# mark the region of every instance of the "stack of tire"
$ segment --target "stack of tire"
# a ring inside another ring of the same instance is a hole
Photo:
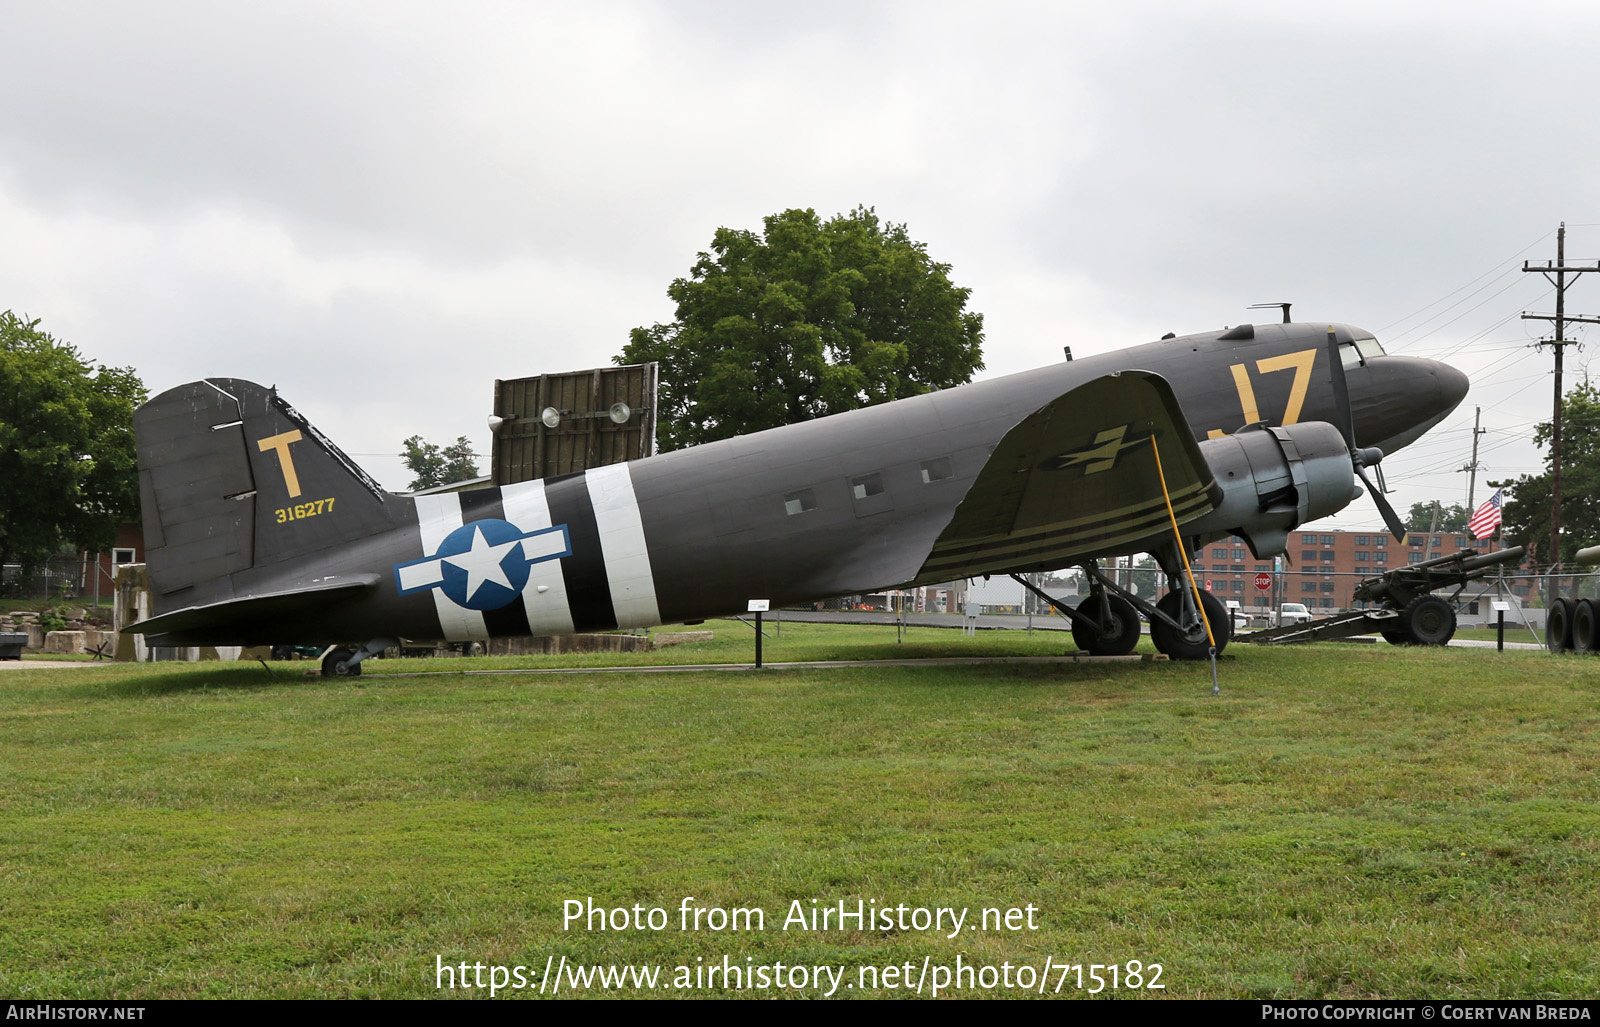
[[[1574,651],[1591,654],[1600,652],[1600,600],[1586,598],[1578,599],[1562,597],[1553,600],[1547,612],[1546,646],[1552,652]]]

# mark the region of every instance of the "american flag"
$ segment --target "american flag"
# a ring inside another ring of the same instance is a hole
[[[1503,503],[1502,490],[1498,490],[1476,509],[1469,523],[1468,527],[1475,539],[1483,539],[1492,536],[1502,522],[1501,508]]]

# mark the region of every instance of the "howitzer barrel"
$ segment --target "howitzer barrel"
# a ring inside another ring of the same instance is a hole
[[[1484,554],[1464,560],[1461,565],[1462,572],[1470,572],[1520,559],[1526,552],[1525,547],[1518,546],[1507,549]]]
[[[1462,584],[1484,574],[1489,569],[1502,564],[1519,560],[1525,553],[1525,548],[1520,546],[1489,553],[1476,554],[1466,550],[1450,555],[1394,569],[1380,576],[1363,580],[1355,587],[1354,598],[1359,601],[1390,602],[1396,607],[1402,606],[1417,595],[1437,589]]]
[[[1578,550],[1576,557],[1576,562],[1582,566],[1593,566],[1600,563],[1600,546],[1594,546]]]

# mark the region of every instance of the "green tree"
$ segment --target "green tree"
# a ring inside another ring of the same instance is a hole
[[[982,315],[964,310],[971,291],[951,284],[948,265],[931,261],[923,244],[910,238],[904,225],[881,223],[870,207],[821,222],[813,210],[792,209],[764,218],[764,232],[718,228],[708,252],[701,252],[688,277],[674,280],[667,293],[677,304],[674,322],[635,329],[616,363],[660,362],[657,433],[661,450],[676,449],[845,411],[968,382],[981,367]]]
[[[414,476],[409,488],[413,491],[472,479],[480,476],[475,454],[469,440],[463,436],[444,449],[425,441],[421,436],[415,435],[404,440],[401,456]]]
[[[1436,530],[1442,533],[1456,533],[1465,532],[1470,518],[1470,513],[1463,504],[1441,505],[1439,509],[1439,518]],[[1413,504],[1404,524],[1409,532],[1428,533],[1433,526],[1434,502],[1421,502]]]
[[[1506,488],[1502,534],[1507,545],[1526,545],[1535,562],[1547,564],[1559,561],[1571,563],[1578,549],[1600,543],[1600,389],[1586,382],[1569,391],[1563,399],[1561,537],[1559,554],[1549,554],[1552,495],[1551,459],[1547,453],[1544,474],[1520,476],[1514,480],[1490,481],[1489,488]],[[1552,438],[1552,423],[1546,421],[1535,428],[1535,443],[1547,448]]]
[[[119,524],[139,520],[139,500],[132,419],[135,407],[145,399],[145,388],[132,369],[90,365],[75,348],[38,329],[39,321],[0,312],[0,585],[6,563],[20,563],[26,575],[65,545],[97,552],[111,547]]]

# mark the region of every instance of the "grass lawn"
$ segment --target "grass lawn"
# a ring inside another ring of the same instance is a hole
[[[1024,665],[556,676],[478,675],[394,676],[430,661],[373,661],[359,680],[266,675],[258,665],[155,665],[4,672],[0,688],[0,992],[15,997],[414,997],[435,995],[436,962],[520,965],[535,983],[551,958],[581,964],[659,964],[666,968],[787,964],[843,966],[851,984],[865,965],[1161,963],[1166,997],[1588,997],[1600,992],[1600,705],[1600,661],[1535,652],[1404,649],[1382,645],[1231,649],[1213,698],[1208,667],[1192,664]],[[785,625],[767,659],[859,658],[970,651],[1061,652],[1063,636],[915,631],[899,646],[891,629]],[[967,909],[1036,907],[1036,930],[781,929],[792,901]],[[749,661],[750,628],[717,623],[715,640],[638,656],[566,657],[576,663]],[[666,930],[563,930],[563,900],[591,898],[603,907],[663,908]],[[695,905],[763,909],[765,931],[680,931],[677,909],[687,895]],[[450,669],[554,663],[546,656],[523,661],[439,660]],[[959,994],[1021,995],[1002,986]]]

